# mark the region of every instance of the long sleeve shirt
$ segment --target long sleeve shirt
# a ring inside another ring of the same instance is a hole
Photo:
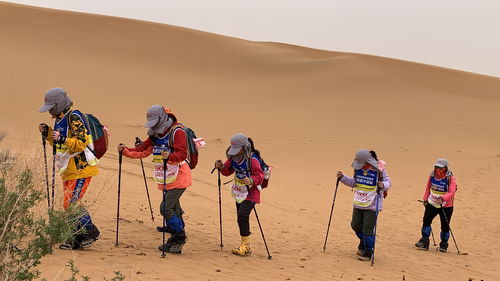
[[[82,153],[89,144],[89,139],[87,136],[88,133],[82,119],[77,114],[69,113],[69,116],[63,116],[60,118],[69,118],[69,131],[67,135],[63,135],[61,134],[59,139],[56,143],[57,146],[64,145],[70,155],[71,154],[79,153],[69,160],[68,165],[61,175],[62,181],[91,177],[98,174],[98,170],[97,165],[89,165],[84,153]],[[53,132],[53,128],[49,127],[48,129],[47,140],[50,146],[54,144],[51,136]],[[56,122],[60,120],[62,119],[57,119]]]
[[[186,188],[192,185],[192,181],[191,170],[188,164],[186,163],[181,164],[187,157],[187,137],[184,130],[179,129],[174,132],[172,148],[174,148],[169,155],[168,164],[175,165],[180,163],[179,171],[175,181],[166,185],[167,190],[173,189]],[[126,147],[122,152],[123,156],[130,158],[137,159],[145,158],[152,154],[154,144],[150,137],[149,137],[137,147],[131,148]],[[174,123],[163,135],[167,134],[170,128],[172,128],[178,123]],[[164,185],[158,184],[158,189],[162,190]]]
[[[441,195],[442,199],[447,203],[442,207],[448,208],[446,207],[452,207],[454,202],[454,198],[457,188],[456,179],[452,174],[450,177],[450,181],[448,186],[448,190],[445,194]],[[423,201],[426,203],[430,194],[431,181],[431,177],[429,177],[426,188],[424,192]]]
[[[252,157],[251,160],[251,167],[250,176],[253,181],[253,185],[250,187],[250,191],[248,195],[246,199],[256,203],[260,203],[260,192],[257,186],[262,184],[264,178],[264,174],[260,166],[259,161]],[[225,176],[231,176],[235,171],[231,164],[231,160],[227,159],[220,173]]]
[[[391,186],[391,180],[385,168],[382,172],[382,178],[381,182],[383,183],[383,188],[381,188],[378,194],[379,198],[378,203],[378,209],[380,212],[383,208],[383,202],[384,198],[383,193],[384,192],[389,190]],[[356,183],[355,179],[351,177],[344,175],[341,179],[341,182],[347,186],[354,188]],[[376,200],[374,200],[370,206],[366,207],[361,207],[354,205],[355,208],[361,209],[365,209],[369,210],[376,211],[377,207],[376,204]]]

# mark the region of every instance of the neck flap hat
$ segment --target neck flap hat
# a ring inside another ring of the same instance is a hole
[[[245,135],[241,133],[238,133],[232,137],[230,141],[231,145],[227,151],[227,154],[228,158],[232,158],[236,160],[240,160],[234,158],[243,148],[244,154],[243,152],[242,158],[249,158],[251,155],[250,143]]]
[[[377,161],[375,159],[371,154],[369,150],[365,149],[360,149],[356,154],[352,166],[355,170],[359,170],[360,169],[367,163],[377,170],[379,170]]]
[[[448,176],[452,175],[452,173],[449,167],[448,160],[444,158],[440,158],[438,159],[437,159],[434,165],[434,167],[445,168],[446,168],[446,176]],[[432,177],[433,175],[434,177],[435,171],[434,169],[431,173]]]
[[[159,105],[152,105],[148,110],[146,115],[147,121],[144,127],[149,129],[149,135],[162,134],[173,124],[174,120],[167,114],[166,109]]]
[[[230,148],[228,151],[228,155],[234,156],[234,155],[238,154],[243,147],[248,147],[251,145],[250,144],[247,137],[243,134],[242,133],[238,133],[232,137],[230,142],[231,144]]]
[[[448,160],[443,158],[440,158],[436,160],[435,166],[442,168],[447,167],[448,167]]]
[[[67,109],[72,106],[73,102],[67,95],[66,91],[61,88],[53,88],[46,92],[44,100],[44,105],[40,108],[39,112],[44,112],[49,111],[50,115],[57,116],[63,112]]]

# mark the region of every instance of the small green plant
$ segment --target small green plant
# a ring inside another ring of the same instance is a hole
[[[80,272],[78,268],[73,260],[69,260],[67,266],[69,267],[71,274],[71,278],[67,279],[63,281],[79,281],[78,276]],[[116,271],[114,272],[115,276],[111,279],[104,278],[105,281],[121,281],[125,280],[125,278],[121,273],[120,271]],[[81,276],[81,280],[84,281],[89,281],[91,277],[85,276]]]
[[[46,202],[43,187],[42,173],[33,162],[34,157],[30,157],[30,161],[23,162],[18,155],[14,158],[11,153],[5,153],[6,157],[0,157],[0,280],[4,281],[17,280],[32,280],[40,275],[36,268],[42,257],[50,253],[54,244],[73,238],[76,222],[82,211],[77,205],[65,211],[51,210],[48,213],[41,203]]]
[[[82,204],[73,204],[66,210],[47,209],[43,172],[39,165],[34,164],[40,158],[29,155],[15,155],[7,150],[0,149],[0,281],[31,280],[39,277],[40,273],[36,268],[44,256],[52,252],[52,246],[64,242],[71,242],[75,236],[82,233],[76,231],[79,219],[86,212]],[[71,259],[67,265],[70,269],[71,275],[70,281],[78,281],[79,270]],[[111,281],[125,280],[125,277],[117,270]],[[5,137],[5,133],[0,130],[0,141]],[[87,276],[81,276],[81,280],[86,281],[91,279]],[[86,231],[82,227],[80,231]]]

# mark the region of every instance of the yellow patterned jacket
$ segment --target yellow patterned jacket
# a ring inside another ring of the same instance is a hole
[[[62,113],[56,119],[54,127],[60,132],[60,139],[56,143],[56,167],[59,171],[64,182],[65,181],[89,177],[98,175],[97,160],[89,149],[92,144],[92,138],[85,126],[83,115],[79,111],[71,110],[66,113]],[[47,140],[51,146],[53,145],[52,136],[53,129],[49,127]]]

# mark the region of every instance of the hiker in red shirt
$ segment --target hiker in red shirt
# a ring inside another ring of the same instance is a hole
[[[250,230],[249,217],[250,213],[256,204],[260,203],[260,186],[265,178],[258,159],[253,154],[250,142],[246,136],[242,134],[237,134],[231,138],[231,145],[226,152],[227,158],[224,164],[220,159],[215,162],[215,166],[225,177],[235,173],[234,181],[231,190],[232,197],[236,202],[237,218],[242,242],[240,246],[232,250],[233,254],[244,256],[251,254],[250,241]]]
[[[183,212],[180,203],[180,198],[184,192],[192,183],[191,170],[187,162],[188,154],[186,132],[179,127],[176,116],[167,109],[159,105],[154,105],[147,110],[147,122],[145,126],[148,130],[148,137],[143,143],[138,146],[133,148],[129,148],[122,144],[118,145],[118,149],[124,156],[135,159],[144,158],[152,154],[155,167],[153,178],[157,184],[159,189],[163,191],[165,185],[166,187],[166,194],[160,206],[160,212],[164,218],[166,227],[157,227],[158,231],[163,232],[168,232],[172,235],[164,245],[159,246],[160,251],[164,250],[173,253],[180,254],[187,237],[184,228],[185,224],[182,218]],[[164,178],[163,163],[164,159],[167,160],[167,168],[166,175]]]

